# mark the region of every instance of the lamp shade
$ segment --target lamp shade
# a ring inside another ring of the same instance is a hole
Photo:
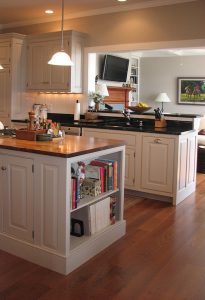
[[[49,61],[48,64],[54,65],[65,66],[72,66],[74,65],[70,58],[70,56],[63,50],[60,51],[55,53]]]
[[[2,65],[0,63],[0,70],[3,69],[4,69]]]
[[[157,97],[155,98],[155,102],[163,103],[166,102],[171,102],[170,98],[168,97],[167,93],[159,93]]]
[[[95,87],[95,92],[103,97],[109,96],[109,94],[106,84],[96,84]]]

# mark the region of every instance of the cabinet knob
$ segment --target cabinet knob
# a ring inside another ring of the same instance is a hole
[[[160,138],[156,138],[155,140],[154,138],[154,143],[159,143],[157,144],[161,143],[161,139]]]
[[[4,167],[3,165],[1,168],[2,171],[5,171],[6,169],[5,165]]]

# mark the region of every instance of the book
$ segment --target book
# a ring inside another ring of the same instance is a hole
[[[114,179],[113,175],[114,165],[113,167],[114,162],[113,160],[101,159],[97,160],[105,164],[106,166],[107,164],[107,191],[113,190],[114,188]]]
[[[100,178],[101,180],[101,186],[102,192],[106,192],[108,189],[107,181],[108,171],[108,167],[106,163],[105,165],[105,163],[98,160],[94,160],[90,162],[90,165],[97,166],[101,167],[101,174],[100,172],[101,176]]]
[[[95,233],[96,233],[96,205],[94,204],[92,205],[90,205],[89,208],[89,224],[90,230],[89,230],[91,235]]]
[[[118,186],[118,172],[117,174],[118,168],[118,164],[117,160],[104,159],[100,159],[100,161],[104,161],[108,163],[111,163],[113,168],[112,178],[113,176],[112,181],[113,189],[116,190]]]
[[[110,197],[108,197],[96,203],[89,206],[89,218],[90,234],[94,234],[100,231],[106,227],[110,225]]]
[[[72,192],[71,199],[72,203],[71,204],[71,208],[73,209],[77,208],[76,195],[76,177],[72,176],[71,180],[72,188]]]

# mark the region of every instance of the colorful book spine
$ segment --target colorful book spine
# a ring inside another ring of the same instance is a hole
[[[117,189],[118,185],[118,162],[115,160],[106,160],[103,159],[99,161],[104,161],[108,163],[110,165],[111,163],[113,168],[112,177],[112,189],[115,190]]]
[[[97,166],[101,167],[100,175],[101,185],[101,190],[102,192],[106,192],[108,190],[107,181],[108,171],[108,167],[105,163],[98,160],[94,160],[90,162],[90,165]]]
[[[73,209],[77,208],[76,193],[76,177],[72,177],[71,181],[72,183],[72,196],[71,194],[72,206],[71,204],[72,209]]]

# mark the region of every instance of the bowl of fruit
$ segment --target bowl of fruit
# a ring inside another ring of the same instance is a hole
[[[151,107],[149,107],[146,103],[142,102],[140,102],[135,106],[127,106],[127,108],[136,113],[139,114],[143,113],[151,109]]]

